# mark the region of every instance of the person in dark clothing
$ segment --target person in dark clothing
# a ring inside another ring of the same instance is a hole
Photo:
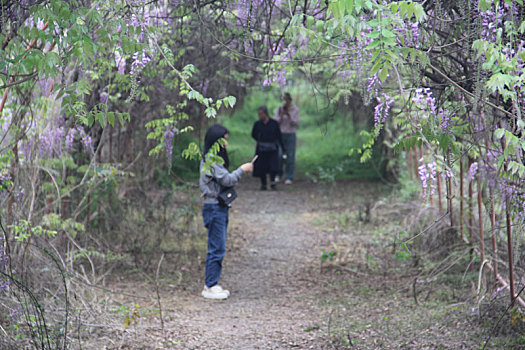
[[[282,148],[284,153],[286,153],[283,143],[280,129],[278,123],[270,117],[266,106],[261,106],[258,110],[259,121],[255,122],[252,131],[252,137],[257,141],[256,150],[257,160],[254,165],[254,169],[253,176],[261,178],[261,190],[267,190],[267,175],[270,174],[271,188],[272,190],[276,190],[275,178],[279,171],[279,144]]]

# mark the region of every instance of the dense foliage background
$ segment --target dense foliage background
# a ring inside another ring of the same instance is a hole
[[[65,348],[70,339],[71,293],[81,293],[82,285],[96,285],[104,275],[119,267],[133,265],[147,271],[157,258],[158,248],[186,254],[202,243],[190,237],[199,203],[190,189],[197,172],[203,133],[210,124],[221,121],[232,131],[231,153],[234,165],[250,159],[254,145],[249,135],[258,105],[278,106],[280,93],[290,90],[302,112],[298,156],[300,172],[313,182],[349,177],[418,184],[418,199],[439,207],[439,231],[466,242],[476,263],[493,271],[489,289],[502,288],[510,294],[510,302],[525,305],[518,295],[523,289],[523,227],[525,215],[524,110],[524,8],[521,0],[468,0],[383,1],[379,0],[282,1],[68,0],[5,0],[0,3],[0,76],[3,95],[0,105],[0,213],[2,234],[0,238],[0,324],[11,343],[20,337],[42,348]],[[44,314],[43,301],[53,299],[56,307]],[[410,235],[403,243],[406,250],[413,241]]]

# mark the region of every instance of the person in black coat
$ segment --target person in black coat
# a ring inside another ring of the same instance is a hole
[[[266,106],[262,106],[258,108],[258,114],[259,120],[255,122],[252,131],[252,137],[257,141],[256,150],[257,159],[255,162],[254,167],[253,176],[261,178],[261,190],[267,190],[267,174],[270,174],[271,188],[272,190],[276,190],[275,178],[279,171],[279,155],[278,151],[279,145],[283,148],[283,153],[286,153],[283,146],[282,138],[280,128],[277,122],[269,116],[268,110]]]

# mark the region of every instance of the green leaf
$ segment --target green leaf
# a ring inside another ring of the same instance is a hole
[[[384,36],[386,38],[394,38],[397,36],[394,33],[386,29],[382,29],[381,32],[382,36]]]
[[[205,111],[205,114],[207,118],[215,118],[217,114],[217,113],[216,109],[212,107],[207,107]]]
[[[519,28],[519,32],[523,34],[525,31],[525,21],[523,21],[520,26]]]
[[[192,99],[198,101],[198,102],[202,102],[204,99],[203,95],[199,92],[195,90],[191,90],[187,95],[189,99]]]
[[[95,119],[101,126],[103,128],[107,125],[107,121],[105,116],[103,112],[98,111],[95,115]]]
[[[68,21],[70,18],[71,14],[68,7],[64,5],[60,11],[60,15],[61,19]]]
[[[371,50],[377,48],[379,45],[380,47],[381,41],[379,40],[375,40],[365,48],[368,50]]]
[[[373,30],[373,31],[366,35],[366,37],[373,39],[375,39],[379,38],[380,34],[381,33],[377,30]]]
[[[488,0],[479,0],[478,7],[479,10],[483,12],[484,12],[490,9],[492,4],[492,1]]]
[[[305,15],[306,17],[307,28],[310,29],[312,29],[313,25],[315,20],[313,16]]]
[[[107,115],[107,119],[109,124],[113,127],[114,127],[115,121],[115,113],[113,112],[108,112]]]
[[[379,75],[379,77],[383,83],[385,81],[388,75],[388,70],[386,67],[382,69]]]
[[[46,62],[46,65],[51,69],[56,68],[56,66],[60,65],[60,58],[58,54],[54,52],[51,52],[47,53],[45,58]]]
[[[418,22],[421,22],[427,18],[427,16],[423,6],[422,5],[418,3],[414,3],[414,10],[413,12]]]
[[[362,0],[355,0],[354,3],[355,9],[357,14],[358,12],[358,15],[361,11],[362,7]]]
[[[334,18],[339,20],[343,18],[345,14],[346,7],[345,0],[337,0],[339,1],[331,2],[329,5],[329,11],[333,14]]]
[[[354,1],[352,0],[346,0],[345,3],[346,12],[349,14],[352,14],[354,7]]]
[[[513,78],[512,75],[508,74],[496,73],[490,77],[488,83],[487,81],[487,86],[490,89],[494,92],[496,92],[496,90],[500,92],[506,90],[505,87],[510,87],[512,83]]]
[[[382,62],[381,61],[377,61],[374,65],[370,71],[370,75],[373,75],[377,73],[381,69],[384,67]]]
[[[501,139],[505,134],[505,131],[507,130],[503,129],[499,128],[501,129],[497,129],[494,131],[494,135],[497,139]]]
[[[518,119],[517,125],[520,130],[525,130],[525,123],[521,118],[519,121]]]
[[[234,96],[229,96],[224,99],[225,101],[225,105],[228,104],[232,109],[235,106],[236,102],[236,97]]]
[[[316,29],[318,33],[322,33],[324,29],[324,23],[325,25],[324,21],[318,20],[316,23]]]
[[[121,125],[121,126],[125,126],[125,123],[126,121],[130,121],[130,114],[128,113],[118,113],[118,119]]]

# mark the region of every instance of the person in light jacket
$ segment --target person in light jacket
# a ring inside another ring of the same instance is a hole
[[[274,115],[274,119],[279,125],[282,136],[283,143],[286,150],[286,155],[282,158],[286,160],[285,165],[286,171],[284,172],[285,178],[285,184],[292,184],[294,177],[295,164],[296,142],[296,134],[299,124],[300,115],[299,114],[299,109],[296,105],[292,103],[292,96],[288,93],[284,93],[283,98],[284,104],[277,108]],[[281,161],[280,172],[276,180],[278,182],[283,173],[283,167]]]
[[[229,207],[219,204],[218,196],[222,188],[235,186],[239,181],[242,175],[253,171],[253,163],[248,163],[244,164],[232,172],[228,172],[229,162],[228,155],[226,150],[229,133],[225,127],[217,124],[210,127],[205,136],[205,144],[203,156],[200,167],[200,178],[199,183],[204,201],[202,213],[204,225],[208,231],[208,253],[206,258],[205,281],[205,285],[202,292],[202,296],[209,299],[227,299],[231,293],[227,290],[218,285],[222,270],[222,263],[226,250],[226,240],[227,232]],[[223,159],[223,164],[213,163],[209,168],[205,166],[205,162],[210,159],[209,153],[213,145],[220,139],[225,139],[224,146],[221,146],[217,156]]]

